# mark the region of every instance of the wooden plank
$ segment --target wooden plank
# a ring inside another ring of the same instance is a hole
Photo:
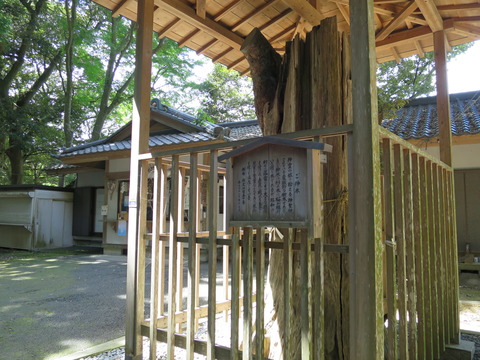
[[[433,179],[433,192],[435,224],[435,251],[434,255],[435,257],[436,275],[435,277],[437,289],[437,300],[438,322],[438,333],[440,352],[443,353],[445,346],[445,324],[444,301],[444,285],[443,280],[444,276],[442,242],[441,206],[440,199],[439,166],[433,165],[432,169]]]
[[[283,352],[285,359],[291,358],[291,350],[293,347],[294,340],[291,335],[293,330],[291,328],[293,311],[292,304],[292,293],[291,291],[293,283],[292,274],[292,258],[293,260],[292,244],[294,236],[294,231],[291,227],[287,229],[279,229],[284,236],[283,262],[284,280],[284,284],[283,288],[284,292],[284,317],[285,321],[284,328],[284,335]]]
[[[395,220],[395,233],[397,248],[397,271],[398,293],[399,329],[399,355],[401,359],[407,359],[409,346],[408,337],[407,310],[407,281],[405,231],[404,194],[404,181],[403,177],[404,167],[404,160],[401,146],[395,143],[394,148],[394,169],[395,173],[394,182],[394,198]]]
[[[166,268],[166,241],[161,241],[159,245],[159,277],[160,281],[159,288],[159,310],[158,314],[163,315],[165,311],[165,293],[166,275],[167,277]],[[166,166],[162,164],[161,168],[160,179],[160,219],[159,224],[161,233],[165,231],[166,227],[167,210],[166,208],[168,189],[168,170]]]
[[[438,273],[436,267],[436,258],[437,254],[436,249],[436,244],[437,240],[436,233],[436,227],[435,220],[436,218],[434,200],[434,187],[433,174],[434,164],[428,160],[427,165],[427,190],[429,237],[428,241],[429,243],[429,263],[430,267],[429,271],[430,275],[431,302],[432,322],[431,326],[432,340],[432,350],[433,358],[438,359],[441,353],[439,339],[439,325],[438,302],[438,290],[436,278]]]
[[[302,360],[311,359],[312,355],[311,353],[312,339],[311,328],[312,330],[312,318],[311,305],[312,301],[311,292],[309,289],[311,289],[311,238],[306,230],[302,229],[300,233],[301,242],[300,257],[300,261],[301,301],[301,356]]]
[[[439,133],[440,160],[452,167],[452,142],[451,125],[450,102],[448,90],[447,69],[447,64],[446,35],[444,31],[439,31],[434,33],[434,46],[435,68],[436,78],[437,100],[437,109]]]
[[[409,358],[413,359],[417,359],[417,327],[416,286],[415,247],[415,242],[413,218],[414,209],[413,208],[412,170],[412,163],[410,150],[403,150],[404,164],[404,208],[405,230],[405,251],[406,259],[407,281],[407,297],[408,327],[408,346]]]
[[[216,294],[217,254],[217,244],[216,244],[218,204],[218,186],[217,182],[218,178],[218,151],[215,150],[210,151],[209,161],[210,169],[208,181],[207,218],[209,235],[208,256],[208,303],[213,306],[209,306],[208,319],[207,355],[207,359],[210,360],[215,358],[215,328],[216,314],[214,305],[216,302]]]
[[[307,21],[314,26],[319,24],[325,17],[316,9],[308,2],[305,0],[284,0],[285,4],[291,8],[299,15]]]
[[[426,352],[425,329],[426,324],[425,317],[425,309],[424,305],[425,299],[424,292],[424,278],[426,275],[424,272],[424,257],[422,245],[425,240],[425,236],[423,232],[422,219],[423,214],[422,211],[422,182],[420,172],[421,172],[419,156],[415,153],[412,154],[412,186],[413,194],[412,198],[413,218],[414,244],[415,267],[416,307],[418,315],[417,334],[417,343],[418,359],[426,359]]]
[[[224,244],[223,249],[222,265],[223,264],[222,278],[223,296],[224,300],[228,300],[229,298],[229,246]],[[228,322],[228,311],[224,311],[224,318],[225,322]]]
[[[243,271],[244,304],[243,309],[243,347],[242,352],[243,356],[243,360],[251,360],[253,355],[252,336],[252,296],[253,274],[253,227],[249,227],[244,229],[243,260],[242,272]]]
[[[265,271],[265,228],[257,228],[256,233],[256,257],[255,261],[256,271],[256,344],[256,358],[259,360],[264,360],[264,307]]]
[[[239,50],[244,39],[219,23],[217,23],[207,17],[203,18],[197,15],[194,9],[193,9],[187,4],[177,0],[155,0],[155,4],[160,8],[164,9],[173,15],[181,19],[195,27],[207,33],[213,37],[223,42],[227,45],[237,50]]]
[[[140,199],[138,193],[140,172],[138,155],[148,150],[148,142],[150,115],[151,57],[147,54],[151,52],[153,21],[153,0],[139,1],[137,22],[138,26],[136,42],[136,66],[134,92],[134,103],[132,121],[132,129],[130,159],[129,220],[128,233],[128,246],[130,250],[127,258],[126,311],[125,350],[126,358],[142,357],[142,341],[140,333],[140,319],[144,312],[138,313],[138,303],[142,298],[136,297],[140,290],[139,277],[140,259],[139,247],[144,240],[138,238],[137,208]]]
[[[183,243],[177,242],[177,273],[176,271],[177,279],[176,283],[177,285],[176,298],[177,312],[182,311],[183,307],[183,297],[184,253],[184,248]],[[176,230],[177,234],[184,231],[184,210],[185,188],[184,184],[185,174],[185,168],[180,167],[179,175],[177,180],[179,184],[178,199],[172,198],[172,201],[178,201],[178,222]],[[176,324],[176,332],[180,332],[183,324]],[[177,237],[178,240],[178,234]]]
[[[186,350],[187,360],[194,360],[194,345],[195,323],[195,314],[196,300],[198,295],[196,287],[197,267],[196,269],[197,258],[196,243],[197,221],[197,203],[198,199],[197,195],[198,191],[198,173],[197,169],[198,163],[198,153],[190,153],[190,160],[189,209],[189,232],[188,255],[188,268],[187,311],[188,315],[187,322],[187,339]]]
[[[448,301],[448,327],[449,325],[448,333],[449,337],[447,343],[452,343],[455,339],[455,309],[454,302],[456,301],[455,296],[456,289],[455,288],[455,277],[457,270],[455,267],[456,260],[452,255],[454,252],[452,238],[452,223],[449,193],[449,178],[451,173],[447,169],[442,169],[443,173],[443,188],[442,192],[444,196],[444,213],[446,225],[445,242],[446,266],[448,285],[447,291]]]
[[[232,348],[231,356],[231,360],[239,360],[239,354],[239,316],[240,309],[239,300],[240,295],[239,291],[240,281],[240,253],[239,242],[240,230],[236,226],[233,230],[232,239],[232,269],[231,292],[231,350]]]
[[[430,189],[428,185],[428,178],[429,178],[426,159],[420,156],[419,161],[420,188],[421,224],[422,239],[421,246],[423,264],[422,269],[422,273],[424,281],[424,295],[425,341],[426,345],[425,352],[425,359],[430,360],[434,359],[433,352],[433,344],[432,305],[432,293],[431,268],[430,264],[431,260],[429,243],[430,243],[430,218],[429,193]]]
[[[206,0],[196,0],[196,13],[200,18],[205,19],[206,17]]]
[[[171,190],[170,215],[169,254],[169,267],[168,298],[168,315],[169,319],[168,323],[167,344],[167,359],[172,360],[174,359],[174,346],[175,324],[175,312],[177,308],[176,304],[177,278],[177,252],[178,248],[177,244],[178,218],[178,201],[180,189],[179,178],[180,174],[179,161],[179,156],[175,154],[172,158],[171,183]]]
[[[448,184],[448,193],[450,217],[451,230],[450,237],[451,235],[452,263],[452,270],[454,285],[452,290],[453,294],[453,307],[452,312],[454,317],[453,322],[453,326],[452,343],[458,343],[459,341],[459,302],[459,293],[458,250],[457,242],[456,219],[455,189],[454,182],[454,175],[453,171],[449,171],[449,176],[447,180]]]
[[[161,158],[155,159],[153,186],[152,236],[151,253],[151,260],[150,303],[150,359],[156,359],[156,334],[158,314],[159,283],[164,280],[159,277],[159,236],[161,199]]]
[[[393,173],[393,157],[391,140],[387,138],[382,140],[383,158],[383,167],[385,220],[386,250],[387,274],[387,287],[386,291],[387,297],[387,315],[388,319],[387,342],[388,348],[387,359],[394,360],[398,359],[397,352],[397,340],[398,336],[397,325],[397,296],[396,263],[396,244],[394,236],[394,223],[395,225],[394,210]]]
[[[384,358],[383,291],[382,270],[382,241],[380,165],[377,98],[375,82],[376,64],[374,37],[373,1],[350,1],[351,29],[351,56],[355,61],[356,65],[352,67],[352,94],[354,135],[352,152],[355,157],[353,171],[349,176],[354,179],[350,192],[354,207],[349,215],[353,216],[352,222],[354,233],[349,239],[351,248],[349,261],[350,267],[350,358],[380,360]],[[367,258],[368,262],[360,261]]]
[[[415,2],[418,6],[433,32],[435,32],[443,30],[443,20],[436,7],[434,0],[415,0]]]
[[[389,35],[417,9],[418,5],[413,1],[409,3],[397,13],[393,19],[376,34],[376,40],[379,41],[383,40]]]

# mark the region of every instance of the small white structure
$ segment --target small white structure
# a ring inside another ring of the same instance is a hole
[[[67,247],[72,245],[72,228],[73,194],[72,190],[51,187],[28,185],[18,186],[0,186],[0,247],[30,250],[45,248]]]

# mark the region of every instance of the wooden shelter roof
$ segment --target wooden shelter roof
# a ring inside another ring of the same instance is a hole
[[[298,35],[307,32],[324,18],[337,16],[339,31],[349,32],[349,0],[253,0],[155,0],[154,31],[161,37],[167,37],[210,58],[215,62],[219,62],[244,74],[249,73],[249,65],[240,50],[243,40],[255,26],[259,29],[281,55],[285,48],[285,43]],[[433,32],[445,29],[449,47],[480,39],[480,0],[374,0],[377,53],[377,62],[396,60],[416,54],[422,54],[433,50]],[[137,0],[93,0],[99,4],[111,10],[114,16],[124,16],[134,21],[137,17]]]

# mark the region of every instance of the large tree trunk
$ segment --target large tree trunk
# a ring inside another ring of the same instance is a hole
[[[338,33],[335,17],[325,20],[308,34],[304,42],[298,37],[292,42],[288,44],[282,64],[277,74],[271,74],[275,67],[269,65],[275,62],[270,50],[265,49],[265,41],[260,39],[259,31],[247,38],[248,45],[242,47],[250,64],[255,93],[256,112],[262,116],[261,124],[264,135],[269,135],[294,131],[340,125],[351,122],[350,83],[350,60],[348,39]],[[325,359],[349,359],[348,341],[348,271],[347,256],[335,253],[326,253],[325,258]],[[324,235],[326,243],[341,244],[346,243],[346,211],[347,189],[346,166],[346,142],[344,138],[336,137],[323,140],[333,146],[333,153],[328,156],[327,163],[324,167]],[[270,344],[279,343],[278,348],[271,348],[270,357],[277,359],[300,359],[300,316],[293,316],[292,331],[292,339],[287,339],[293,348],[288,356],[282,353],[285,341],[283,334],[284,315],[283,310],[283,254],[279,251],[273,251],[270,260],[268,279],[271,292],[271,301],[266,303],[266,313],[270,318],[264,321],[273,329],[278,329],[279,339],[272,338]],[[294,252],[293,267],[293,294],[300,293],[300,271],[299,256]],[[294,297],[293,314],[300,314],[299,296]],[[260,47],[265,57],[264,61],[258,56]],[[271,85],[275,83],[275,95],[273,99]],[[255,52],[255,62],[249,54]],[[269,68],[265,76],[264,68]],[[260,93],[258,89],[268,89]]]
[[[18,185],[23,183],[23,179],[24,175],[23,168],[24,163],[23,152],[19,146],[13,145],[8,148],[6,152],[10,162],[10,171],[11,169],[10,178],[10,183],[13,185]]]

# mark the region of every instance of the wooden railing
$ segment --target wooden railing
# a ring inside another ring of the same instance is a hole
[[[382,154],[383,198],[384,215],[383,220],[385,244],[385,283],[384,292],[386,296],[388,325],[387,336],[388,359],[437,359],[445,349],[445,345],[458,340],[459,323],[458,312],[458,284],[453,172],[450,167],[384,129],[380,128]]]
[[[236,227],[219,231],[218,221],[219,197],[218,179],[222,179],[225,188],[229,186],[222,166],[218,164],[218,155],[247,141],[142,155],[140,191],[142,200],[139,212],[137,309],[139,334],[150,338],[150,357],[155,360],[157,341],[167,343],[167,358],[172,359],[176,346],[186,350],[186,359],[193,359],[194,353],[206,355],[208,359],[264,358],[264,310],[266,267],[266,251],[282,253],[284,265],[284,306],[285,327],[282,331],[288,340],[283,345],[287,354],[293,340],[301,342],[302,355],[323,359],[324,339],[323,319],[324,303],[323,258],[325,252],[348,252],[348,245],[333,245],[322,239],[311,239],[305,230],[256,227]],[[452,169],[384,129],[379,129],[382,153],[384,250],[385,258],[384,274],[385,316],[389,323],[386,332],[386,355],[388,359],[408,358],[431,359],[438,358],[447,344],[458,339],[458,284],[453,182]],[[297,339],[291,338],[292,298],[298,294],[292,294],[293,256],[297,251],[300,257],[301,305],[301,336]],[[352,126],[289,133],[286,137],[311,140],[329,136],[348,136],[350,145]],[[153,171],[153,217],[151,233],[147,233],[146,221],[148,176]],[[145,265],[149,244],[151,249],[150,307],[145,317]],[[200,321],[206,318],[207,339],[195,338]],[[221,342],[215,337],[220,323],[229,333]],[[205,206],[207,210],[206,231],[200,228],[200,215]],[[208,262],[202,265],[200,260],[202,248],[208,253]],[[166,207],[168,195],[167,178],[171,178],[170,207]],[[184,190],[185,176],[189,176],[188,194]],[[188,204],[188,220],[184,220],[184,204]],[[218,248],[222,251],[222,261],[217,263]],[[201,286],[206,286],[207,291],[201,291]]]

